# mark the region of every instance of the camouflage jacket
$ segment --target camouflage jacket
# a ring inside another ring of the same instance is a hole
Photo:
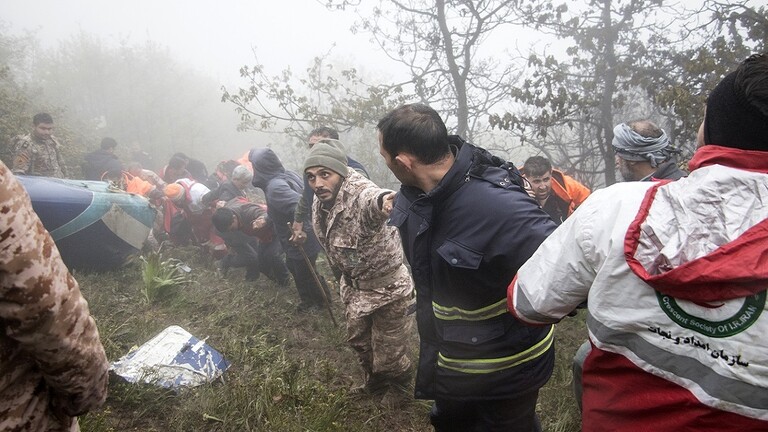
[[[53,240],[40,221],[32,208],[29,196],[4,164],[0,164],[0,225],[1,229],[0,246],[0,431],[78,431],[76,416],[100,406],[106,398],[108,378],[108,363],[94,320],[90,315],[87,303],[81,294],[77,283],[63,263]]]
[[[378,308],[398,299],[410,296],[413,290],[413,282],[405,265],[401,241],[397,229],[386,224],[388,216],[381,211],[380,202],[383,196],[392,191],[380,188],[353,169],[348,168],[348,173],[342,184],[333,206],[328,210],[322,209],[320,200],[313,200],[313,227],[332,266],[342,273],[341,284],[341,297],[347,308],[347,314],[356,317],[367,315]]]
[[[12,169],[14,173],[19,174],[33,175],[51,177],[62,178],[67,176],[66,166],[60,151],[60,145],[55,137],[50,137],[49,139],[41,140],[32,134],[16,137],[13,152],[13,165]]]

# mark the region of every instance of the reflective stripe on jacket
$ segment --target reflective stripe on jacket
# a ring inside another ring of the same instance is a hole
[[[522,324],[505,311],[506,285],[511,281],[517,270],[556,227],[550,218],[522,188],[519,174],[513,166],[456,137],[451,137],[451,144],[456,147],[456,161],[436,188],[426,193],[404,185],[397,197],[389,223],[398,227],[403,238],[404,250],[410,263],[417,291],[417,316],[421,345],[416,391],[417,398],[459,399],[466,400],[505,399],[539,388],[548,380],[553,367],[552,326],[530,327]]]

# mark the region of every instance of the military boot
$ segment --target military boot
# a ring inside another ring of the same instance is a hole
[[[387,389],[389,383],[387,379],[380,374],[374,374],[376,373],[368,375],[364,384],[353,387],[350,391],[351,394],[358,395],[376,395],[383,394]]]

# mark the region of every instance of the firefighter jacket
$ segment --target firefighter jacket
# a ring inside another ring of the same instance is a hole
[[[510,310],[527,322],[544,325],[558,321],[588,299],[587,325],[593,348],[583,365],[583,431],[745,431],[768,430],[768,363],[766,291],[768,284],[768,205],[768,164],[765,152],[735,150],[709,145],[700,148],[690,163],[691,175],[673,182],[626,182],[595,192],[538,250],[520,270],[509,291]]]
[[[406,256],[411,266],[417,294],[417,317],[421,346],[416,383],[416,397],[427,399],[491,400],[508,399],[541,387],[550,378],[554,359],[553,326],[528,327],[506,312],[506,288],[518,269],[555,228],[555,224],[523,189],[520,174],[514,166],[453,135],[450,139],[456,157],[454,163],[435,189],[425,193],[413,187],[403,186],[395,201],[389,223],[399,228]]]
[[[78,431],[76,416],[100,406],[106,398],[108,379],[108,362],[93,318],[75,280],[69,273],[53,240],[36,215],[27,194],[4,164],[0,163],[0,200],[3,204],[0,221],[3,231],[0,242],[0,431]]]
[[[314,229],[331,265],[341,273],[341,298],[346,306],[347,314],[356,319],[396,300],[410,296],[413,290],[413,283],[404,261],[401,239],[396,228],[386,225],[387,215],[380,210],[383,197],[393,191],[380,188],[353,169],[349,168],[331,209],[323,210],[321,201],[314,199],[312,211]]]

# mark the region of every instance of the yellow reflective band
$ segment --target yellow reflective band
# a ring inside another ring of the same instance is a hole
[[[490,373],[514,367],[537,358],[544,354],[549,350],[553,343],[554,326],[550,326],[550,331],[539,343],[522,352],[506,357],[487,359],[454,359],[446,357],[441,353],[438,354],[438,366],[460,372],[471,374],[481,374]]]
[[[486,320],[507,313],[507,299],[505,298],[498,302],[480,309],[474,310],[465,310],[455,307],[444,307],[432,301],[433,311],[436,318],[444,320],[455,320],[478,321]]]

